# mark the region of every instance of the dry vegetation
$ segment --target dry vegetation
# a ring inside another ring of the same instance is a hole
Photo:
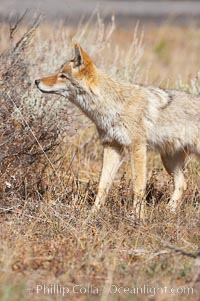
[[[88,51],[94,59],[97,65],[119,78],[132,82],[138,82],[165,87],[181,87],[197,94],[199,90],[198,78],[200,45],[200,29],[191,27],[181,28],[167,24],[160,27],[150,26],[142,30],[140,26],[131,31],[117,29],[114,19],[106,26],[99,16],[88,22],[83,22],[75,28],[62,24],[39,24],[37,19],[29,28],[21,22],[17,27],[10,30],[8,25],[2,23],[0,29],[1,43],[0,72],[1,76],[0,87],[0,135],[1,139],[0,168],[1,175],[0,182],[0,295],[1,301],[49,300],[197,300],[200,287],[199,261],[198,250],[200,246],[199,218],[200,182],[200,165],[194,161],[187,169],[189,188],[185,195],[183,207],[175,217],[166,210],[166,204],[172,189],[171,181],[162,167],[158,155],[149,154],[149,182],[147,190],[148,211],[146,223],[136,225],[131,215],[132,211],[130,173],[128,158],[122,166],[105,206],[88,224],[84,223],[94,201],[101,164],[101,149],[93,125],[75,108],[63,98],[43,95],[34,87],[34,79],[56,70],[71,54],[71,37],[75,35],[77,39]],[[109,296],[107,290],[112,284],[118,287],[141,288],[151,289],[151,293],[142,294],[120,293],[114,294],[114,286]],[[43,290],[37,293],[37,285],[58,285],[56,294],[49,294]],[[155,296],[152,288],[178,288],[174,294],[158,292]],[[75,285],[90,287],[89,292],[72,294],[72,290]],[[71,290],[69,295],[61,296],[63,286]],[[99,291],[95,295],[95,286]]]

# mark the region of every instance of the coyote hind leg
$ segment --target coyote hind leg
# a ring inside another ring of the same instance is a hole
[[[173,176],[174,186],[174,191],[170,200],[168,204],[168,206],[171,212],[176,212],[178,206],[180,205],[184,190],[186,190],[187,186],[184,176],[184,174],[183,170],[185,165],[185,160],[187,155],[185,151],[180,151],[176,153],[172,155],[173,154],[162,154],[161,157],[164,166],[168,173],[172,176]]]

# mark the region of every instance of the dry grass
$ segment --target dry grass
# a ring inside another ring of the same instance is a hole
[[[198,300],[198,292],[200,288],[199,258],[196,254],[200,245],[199,222],[200,179],[199,175],[200,165],[194,161],[187,170],[189,188],[184,198],[184,204],[177,216],[172,216],[165,207],[172,189],[172,184],[162,167],[157,155],[149,154],[149,182],[147,190],[148,211],[146,223],[137,225],[131,215],[132,209],[130,175],[128,160],[123,164],[105,205],[97,215],[88,224],[84,223],[94,201],[101,164],[101,149],[93,125],[76,109],[63,99],[41,95],[33,85],[34,79],[44,74],[50,73],[61,65],[65,59],[70,57],[70,40],[74,34],[92,56],[100,67],[114,75],[127,81],[174,87],[180,85],[179,74],[182,82],[190,86],[191,80],[196,77],[199,70],[199,44],[200,32],[198,28],[179,28],[168,26],[145,28],[144,32],[137,28],[130,32],[116,29],[114,20],[106,26],[99,16],[93,25],[89,22],[81,24],[75,29],[63,24],[44,24],[35,29],[22,49],[15,54],[12,46],[27,29],[23,24],[10,42],[9,37],[9,27],[4,24],[1,28],[1,51],[11,45],[1,64],[1,150],[0,213],[0,269],[0,297],[1,301],[46,300],[193,300]],[[140,289],[146,287],[146,293],[122,292],[114,293],[115,287]],[[86,293],[73,293],[73,286],[77,292],[80,288],[74,285],[89,288]],[[62,296],[63,287],[70,290],[69,294]],[[47,292],[47,286],[53,290],[53,284],[56,293]],[[176,288],[173,294],[169,292],[169,288]],[[158,288],[167,288],[165,294]],[[108,296],[109,287],[113,288]],[[198,87],[198,78],[194,87]]]

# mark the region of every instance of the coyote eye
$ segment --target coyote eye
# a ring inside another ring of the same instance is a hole
[[[60,74],[59,77],[64,79],[65,78],[67,77],[63,74]]]

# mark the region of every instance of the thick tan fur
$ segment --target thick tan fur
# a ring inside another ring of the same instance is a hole
[[[122,160],[124,149],[127,148],[130,152],[132,171],[134,181],[135,203],[135,207],[138,208],[137,204],[139,203],[138,215],[144,211],[144,201],[146,182],[146,165],[147,149],[157,150],[160,153],[164,166],[169,174],[173,176],[175,189],[169,204],[169,208],[174,211],[179,207],[183,192],[186,188],[186,184],[183,171],[187,155],[192,153],[200,155],[200,97],[196,97],[186,93],[174,90],[164,90],[157,88],[126,84],[116,81],[96,67],[92,60],[84,50],[74,41],[73,46],[74,55],[73,59],[62,66],[59,72],[51,76],[46,77],[36,81],[36,85],[42,92],[59,94],[65,97],[79,107],[95,124],[104,148],[103,163],[99,186],[94,208],[97,209],[103,204]]]

